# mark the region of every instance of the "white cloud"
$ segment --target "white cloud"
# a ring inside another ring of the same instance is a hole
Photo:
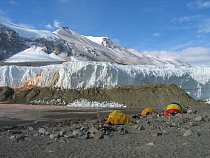
[[[160,36],[160,33],[155,32],[154,34],[153,32],[153,36],[156,37]]]
[[[175,51],[184,49],[191,46],[195,44],[196,43],[192,40],[190,41],[189,41],[185,43],[181,43],[176,45],[172,47],[171,46],[171,50],[175,50]]]
[[[173,23],[179,23],[177,22],[181,23],[186,22],[187,23],[192,22],[196,22],[200,20],[203,16],[201,15],[195,15],[193,16],[188,16],[176,17],[171,20]]]
[[[54,28],[51,24],[48,24],[44,25],[47,29],[54,29]]]
[[[170,58],[177,59],[179,58],[178,52],[176,51],[170,51],[158,50],[154,50],[152,51],[143,51],[143,53],[150,55],[154,55],[160,57],[164,57],[170,59]]]
[[[194,0],[190,2],[186,5],[191,9],[209,9],[210,7],[210,0]]]
[[[143,53],[145,53],[155,55],[161,57],[165,57],[169,59],[171,58],[180,60],[194,66],[197,65],[206,65],[210,66],[210,48],[200,47],[191,47],[178,51],[155,51],[157,50],[151,51],[143,51]]]
[[[64,23],[59,20],[54,20],[52,24],[49,24],[49,23],[43,26],[46,27],[46,28],[51,30],[54,29],[60,28],[63,26],[60,26]]]
[[[195,30],[198,34],[205,33],[210,33],[210,18],[205,17],[207,16],[197,15],[193,15],[195,16],[190,16],[176,17],[171,20],[171,22],[175,23],[176,25],[177,23],[177,28],[181,28],[182,30],[187,29],[187,30],[191,29],[195,29]]]
[[[199,27],[198,33],[210,33],[210,19],[207,19],[203,20],[203,21],[199,26]]]
[[[59,20],[54,20],[53,22],[53,26],[56,28],[60,28],[62,23],[64,23]]]
[[[0,23],[12,23],[12,20],[10,18],[3,16],[0,15]]]
[[[199,25],[202,24],[202,23],[206,17],[202,15],[195,15],[191,16],[187,16],[175,17],[171,19],[171,21],[173,24],[171,28],[169,29],[174,30],[184,30],[189,31],[189,30],[193,31],[198,32],[199,28]]]
[[[196,47],[190,47],[192,48],[187,48],[181,51],[180,56],[180,60],[182,60],[192,65],[210,65],[210,48]]]
[[[13,22],[10,18],[3,16],[0,15],[0,23],[5,24],[7,24],[15,26],[29,29],[33,29],[34,27],[32,25],[28,24],[18,23],[20,24],[13,23]]]

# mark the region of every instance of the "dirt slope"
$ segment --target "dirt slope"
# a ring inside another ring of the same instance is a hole
[[[196,101],[191,97],[184,91],[175,85],[171,84],[165,85],[167,84],[156,85],[151,85],[125,86],[119,87],[115,87],[110,89],[94,88],[82,90],[72,90],[74,89],[64,90],[59,89],[44,87],[46,88],[41,88],[37,87],[26,90],[15,95],[15,103],[28,103],[33,100],[44,100],[48,101],[54,99],[60,99],[66,102],[66,103],[70,103],[76,100],[81,98],[86,99],[90,101],[113,101],[124,104],[128,106],[151,106],[158,107],[167,105],[170,101],[178,101],[182,103],[187,106],[202,104],[200,102]]]

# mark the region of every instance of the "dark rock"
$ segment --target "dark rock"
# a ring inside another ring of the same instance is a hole
[[[12,140],[12,142],[17,142],[24,141],[27,136],[23,134],[18,134],[20,135],[14,135],[10,137],[10,140]]]
[[[28,42],[27,40],[21,37],[13,30],[4,25],[0,24],[0,56],[0,60],[3,60],[8,58],[15,54],[24,50],[28,47],[26,43],[27,42]]]
[[[12,88],[8,87],[0,87],[0,101],[7,101],[5,100],[12,99],[13,98],[14,90]]]
[[[11,130],[11,133],[14,134],[19,134],[24,133],[20,130],[14,129],[16,130]]]
[[[27,102],[31,102],[29,101],[34,100],[35,97],[39,95],[40,91],[38,88],[32,88],[34,89],[30,89],[29,91],[25,96],[26,103]]]
[[[4,126],[3,129],[6,130],[12,130],[18,127],[16,126]]]
[[[145,130],[146,129],[144,125],[142,125],[137,129],[141,130]]]
[[[165,130],[162,130],[162,133],[165,135],[169,133]]]
[[[84,139],[88,139],[89,137],[89,135],[87,133],[83,135],[79,138]]]
[[[157,137],[162,135],[162,132],[158,130],[153,130],[150,132],[153,137]]]

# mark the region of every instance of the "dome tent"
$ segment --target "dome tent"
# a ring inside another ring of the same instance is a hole
[[[155,112],[153,108],[149,107],[144,109],[143,109],[141,113],[142,116],[147,116],[145,115],[151,114]]]
[[[178,113],[183,113],[185,110],[185,108],[181,103],[177,102],[172,102],[166,107],[166,111],[164,112],[164,116],[176,115]]]
[[[131,118],[127,115],[123,113],[121,112],[123,111],[117,110],[114,111],[110,113],[106,122],[112,124],[121,124],[130,123],[131,122]]]

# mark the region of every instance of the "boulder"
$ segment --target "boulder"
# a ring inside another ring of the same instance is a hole
[[[183,135],[185,137],[192,136],[193,134],[192,130],[186,130]]]
[[[88,132],[91,134],[94,134],[98,132],[98,128],[97,130],[93,125],[89,130]]]
[[[95,133],[94,138],[96,140],[102,139],[104,134],[102,131],[99,131]]]
[[[5,100],[12,99],[13,98],[14,90],[12,88],[8,87],[0,87],[0,101],[7,101]]]
[[[204,120],[205,119],[201,116],[197,116],[194,120],[198,122],[200,122]]]
[[[38,131],[38,133],[45,135],[47,131],[45,128],[40,128]]]

